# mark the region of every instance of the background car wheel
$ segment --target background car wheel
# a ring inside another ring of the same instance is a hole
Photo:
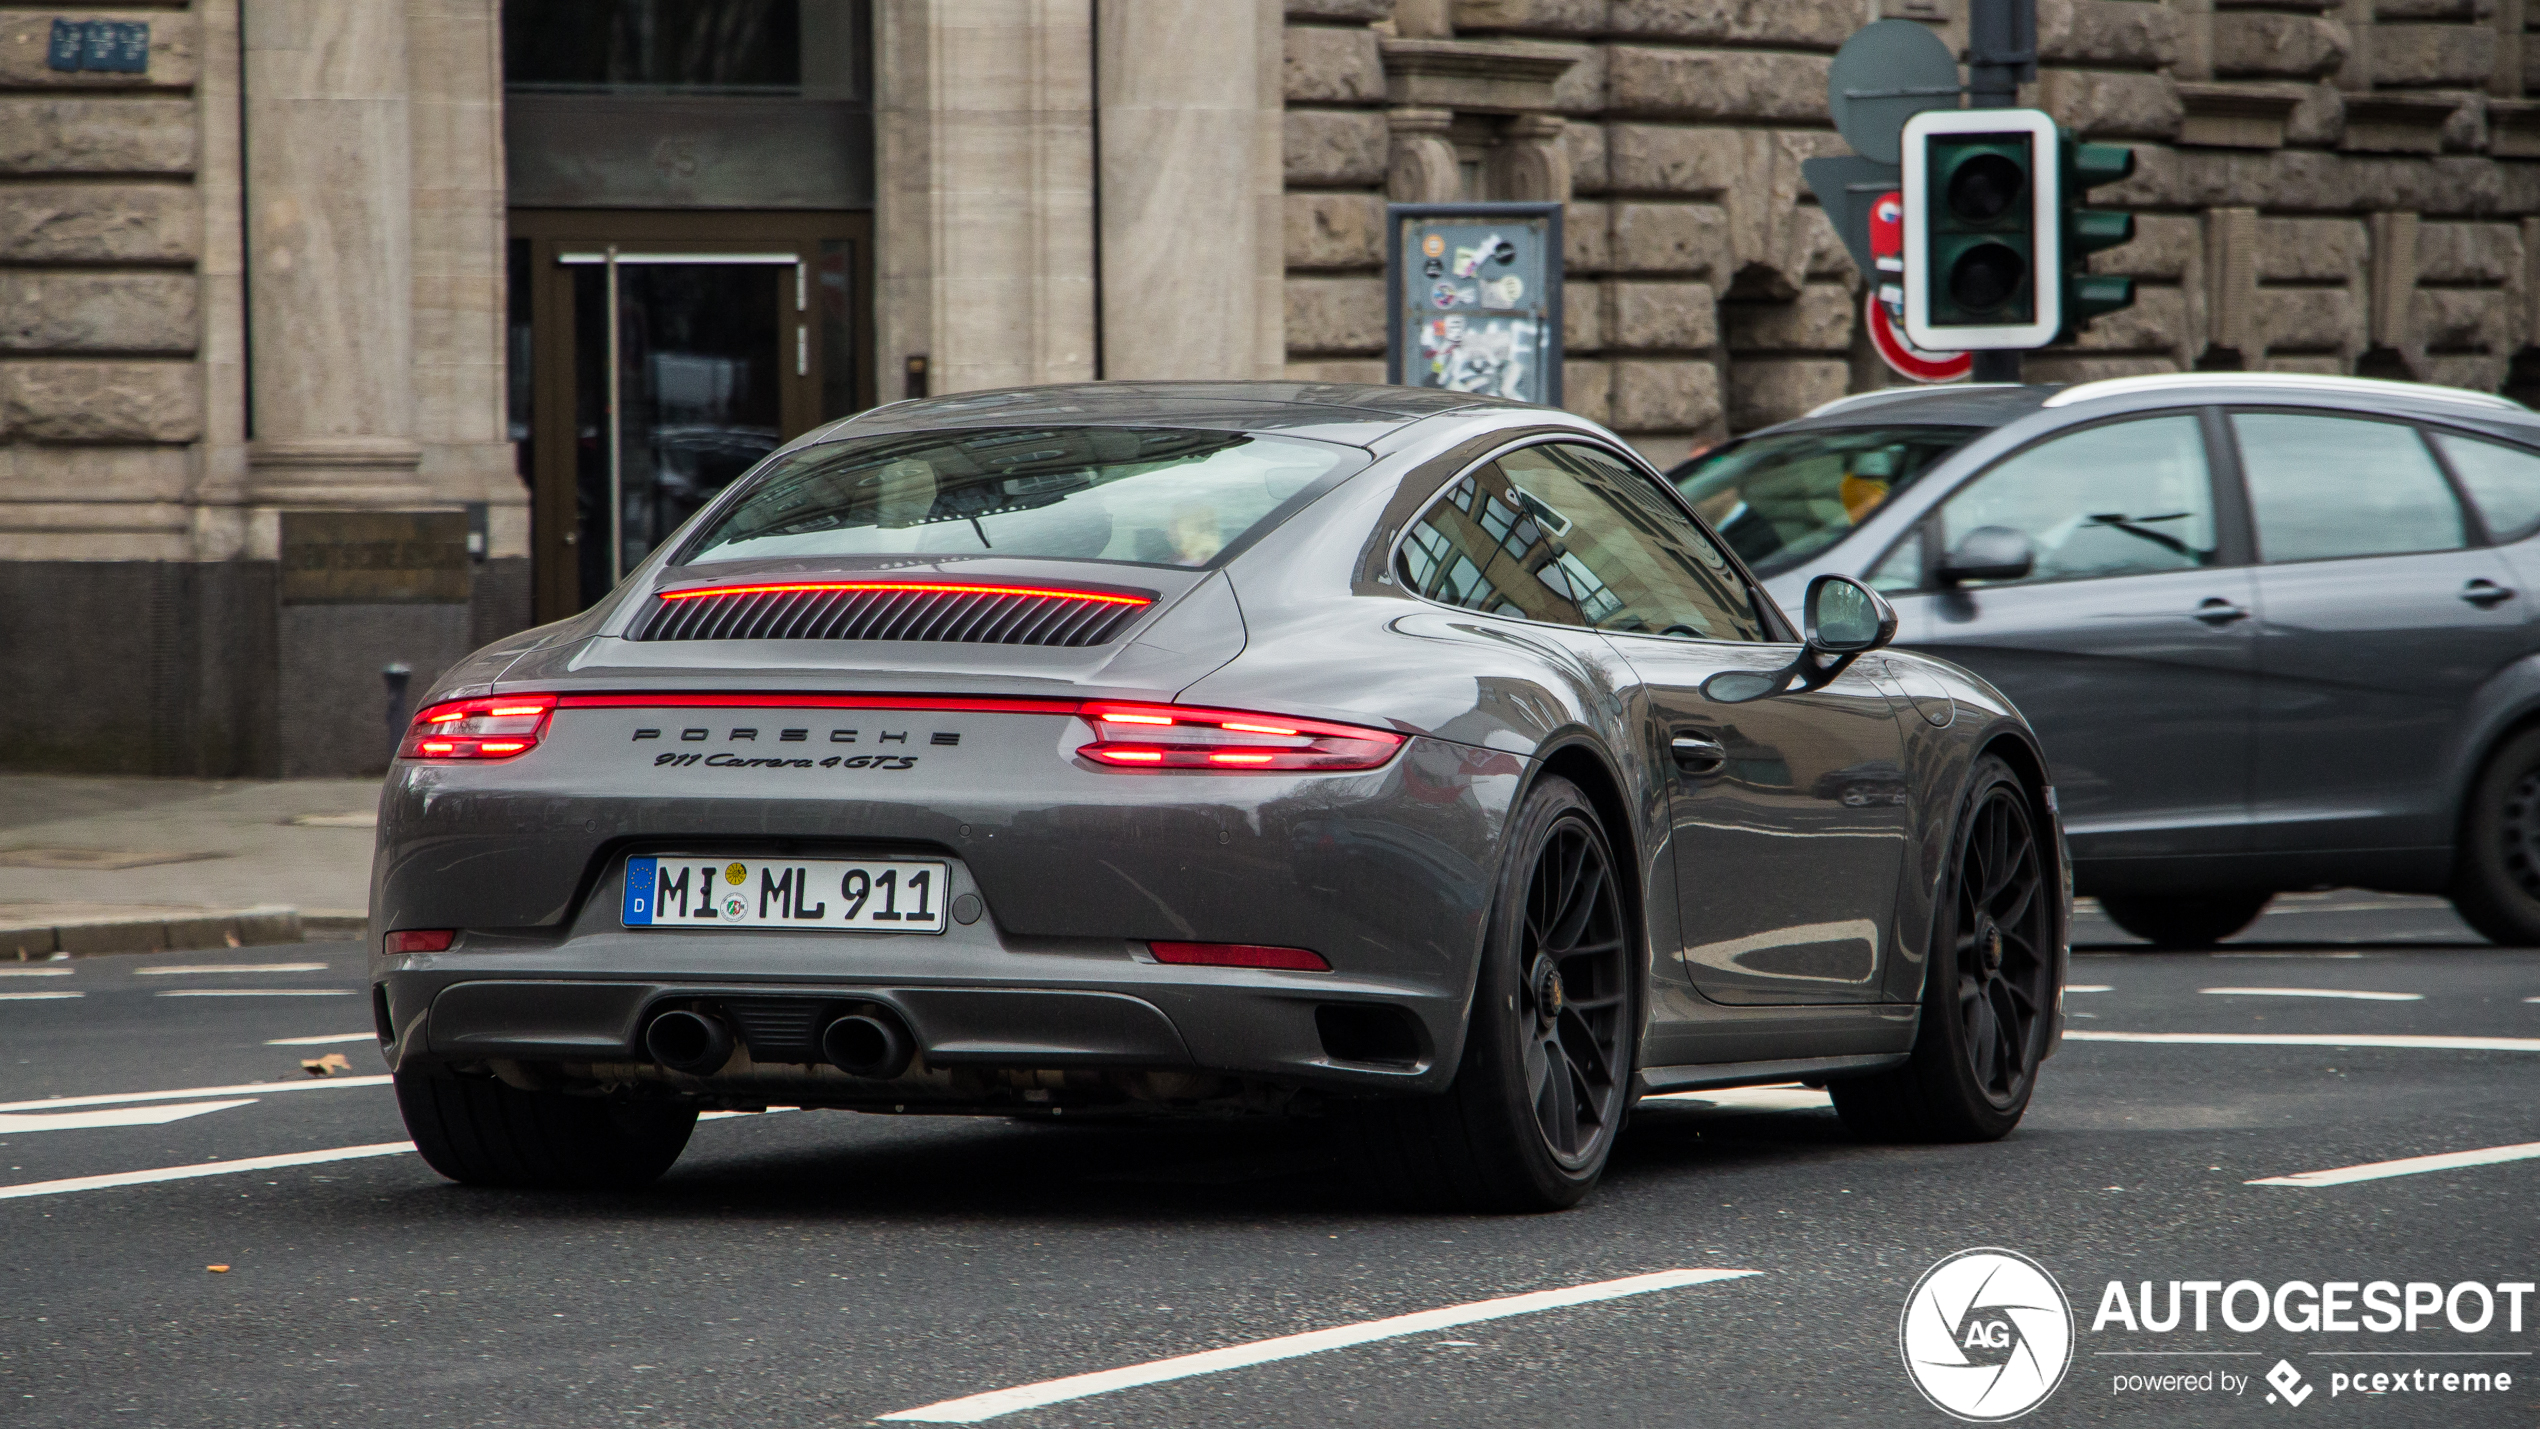
[[[422,1157],[439,1174],[466,1185],[556,1189],[627,1189],[648,1184],[665,1172],[683,1151],[698,1116],[695,1108],[525,1091],[490,1078],[466,1078],[438,1072],[399,1072],[393,1081],[400,1111]]]
[[[2224,892],[2194,894],[2101,896],[2098,901],[2103,912],[2124,931],[2165,949],[2206,949],[2250,926],[2272,900],[2272,892]]]
[[[2449,898],[2462,920],[2495,944],[2518,947],[2540,946],[2540,730],[2528,730],[2506,741],[2490,758],[2469,798]]]
[[[1353,1157],[1394,1200],[1433,1210],[1540,1211],[1573,1206],[1590,1192],[1604,1168],[1628,1104],[1638,1017],[1636,939],[1610,846],[1587,800],[1566,779],[1546,778],[1532,791],[1512,825],[1511,851],[1497,890],[1464,1050],[1451,1089],[1439,1096],[1361,1104],[1344,1110]]]
[[[1880,1140],[1975,1141],[1998,1139],[2018,1125],[2030,1097],[2051,1029],[2057,979],[2054,905],[2058,883],[2035,831],[2028,792],[2007,764],[1989,756],[1976,764],[1937,902],[1917,1039],[1910,1062],[1894,1071],[1829,1084],[1837,1112],[1856,1134]]]

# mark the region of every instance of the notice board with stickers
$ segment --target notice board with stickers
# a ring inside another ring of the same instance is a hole
[[[1389,204],[1387,221],[1388,381],[1399,384],[1481,394],[1556,406],[1562,401],[1562,205],[1553,203]]]

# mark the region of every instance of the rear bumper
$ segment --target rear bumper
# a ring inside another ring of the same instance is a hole
[[[532,950],[515,938],[472,937],[447,953],[373,957],[373,977],[391,1034],[387,1056],[396,1069],[517,1063],[556,1069],[569,1079],[612,1081],[640,1075],[692,1093],[852,1102],[973,1099],[980,1077],[944,1079],[952,1068],[999,1074],[1128,1071],[1199,1073],[1293,1087],[1366,1092],[1438,1090],[1450,1078],[1465,1021],[1465,978],[1432,983],[1334,974],[1156,965],[1128,941],[1006,944],[983,924],[934,937],[608,930]],[[835,1016],[877,1005],[896,1015],[918,1048],[919,1062],[905,1085],[847,1080],[823,1063],[817,1036]],[[652,1065],[641,1038],[650,1018],[673,1006],[709,1012],[734,1030],[735,1060],[708,1078],[668,1077]],[[1360,1062],[1335,1055],[1322,1030],[1327,1009],[1382,1009],[1402,1028],[1407,1056]]]

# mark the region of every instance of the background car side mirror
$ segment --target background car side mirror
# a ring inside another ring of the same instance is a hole
[[[1827,573],[1812,580],[1806,590],[1803,606],[1806,644],[1810,650],[1827,655],[1854,655],[1883,647],[1892,641],[1898,628],[1898,618],[1892,606],[1879,594],[1851,577]]]
[[[1935,573],[1939,584],[1948,588],[1968,580],[2015,580],[2027,577],[2034,570],[2035,552],[2026,534],[2008,527],[1988,525],[1970,530],[1954,549],[1942,555]]]

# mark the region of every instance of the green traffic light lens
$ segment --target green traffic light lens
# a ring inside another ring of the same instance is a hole
[[[1946,201],[1952,213],[1964,222],[1983,224],[1998,220],[2024,198],[2028,176],[2022,167],[2011,159],[1998,153],[1977,153],[1955,167],[1947,180]]]
[[[2006,244],[1987,242],[1967,249],[1950,264],[1947,281],[1948,297],[1960,308],[1973,313],[1989,313],[2004,306],[2019,292],[2027,277],[2027,259]]]

